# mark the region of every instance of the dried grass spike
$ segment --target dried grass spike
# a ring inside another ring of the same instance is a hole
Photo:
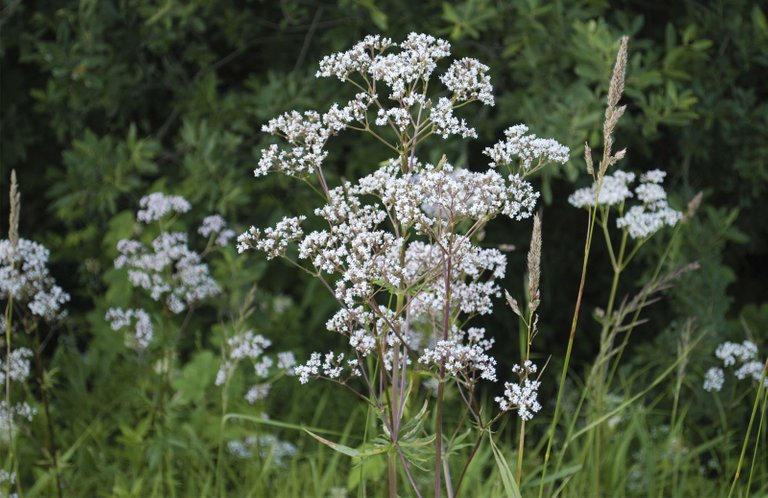
[[[693,218],[701,204],[703,197],[703,191],[699,191],[692,199],[688,204],[686,212],[683,217],[682,221],[687,222]]]
[[[528,288],[530,299],[530,311],[532,312],[536,310],[540,302],[540,292],[539,288],[540,276],[540,267],[542,240],[541,229],[541,217],[539,213],[535,213],[534,220],[531,244],[527,259],[529,287]]]
[[[19,236],[20,196],[15,169],[11,171],[11,180],[9,196],[10,202],[9,227],[9,239],[14,249],[18,246]]]
[[[620,41],[620,44],[615,63],[608,93],[608,106],[611,108],[615,107],[618,103],[624,90],[625,79],[627,60],[628,36],[623,36]]]
[[[522,317],[522,314],[516,299],[509,294],[509,292],[505,290],[505,293],[507,302],[515,314]]]
[[[594,170],[592,156],[592,152],[587,142],[585,142],[584,155],[587,171],[594,179]]]

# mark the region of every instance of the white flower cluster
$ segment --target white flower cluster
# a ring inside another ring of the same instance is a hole
[[[709,392],[717,391],[721,390],[724,384],[725,379],[724,375],[724,371],[720,368],[716,367],[712,367],[705,373],[705,380],[703,385],[703,389]]]
[[[430,117],[434,125],[435,133],[445,139],[452,135],[457,135],[463,138],[477,138],[477,133],[475,129],[469,126],[465,120],[457,118],[453,112],[453,103],[449,98],[441,97],[438,101],[432,108],[430,112]]]
[[[230,453],[240,459],[249,459],[253,457],[253,449],[255,448],[262,459],[271,458],[273,462],[279,465],[287,458],[291,457],[296,454],[297,449],[294,445],[288,442],[280,440],[275,436],[270,434],[255,436],[249,436],[242,440],[232,440],[227,443],[227,447]]]
[[[256,401],[264,399],[268,396],[271,388],[271,383],[256,383],[247,391],[244,397],[250,404],[254,404]]]
[[[231,360],[239,360],[246,359],[257,360],[262,356],[266,348],[271,346],[271,341],[260,334],[255,334],[250,330],[232,337],[226,341],[230,349],[228,355]]]
[[[284,254],[288,244],[301,239],[303,235],[300,225],[306,218],[304,215],[299,217],[285,218],[276,224],[275,228],[266,228],[263,232],[259,229],[252,227],[246,232],[237,237],[237,247],[239,254],[249,249],[255,249],[266,253],[269,260]]]
[[[145,350],[150,344],[153,338],[153,327],[150,316],[143,309],[133,309],[109,308],[105,316],[105,320],[109,322],[112,330],[117,331],[127,328],[132,330],[132,334],[126,335],[125,342],[127,346],[138,351]]]
[[[454,115],[455,107],[469,101],[478,101],[486,105],[495,105],[487,66],[474,59],[466,58],[454,61],[440,79],[451,94],[451,98],[441,97],[435,101],[424,93],[440,59],[450,56],[450,45],[447,41],[423,34],[411,33],[404,42],[398,44],[387,38],[370,35],[347,51],[326,56],[320,63],[316,77],[336,77],[345,82],[356,74],[368,88],[343,106],[335,104],[324,114],[314,111],[299,112],[292,111],[275,118],[263,127],[263,131],[282,138],[291,146],[285,150],[274,144],[262,150],[258,166],[254,171],[255,176],[263,176],[271,170],[299,177],[305,177],[319,170],[327,156],[325,145],[329,138],[356,122],[366,129],[370,124],[367,113],[372,106],[376,107],[373,123],[381,127],[389,127],[401,135],[417,138],[431,131],[444,138],[454,134],[464,138],[477,137],[476,131],[463,120]],[[382,106],[376,91],[377,85],[390,88],[388,98],[395,103],[393,107]]]
[[[744,363],[753,360],[757,357],[758,349],[756,345],[751,341],[745,340],[741,344],[730,342],[726,342],[719,345],[716,350],[715,356],[721,360],[722,360],[725,367],[734,366],[737,362]]]
[[[526,134],[529,128],[522,123],[509,128],[504,132],[505,138],[494,145],[485,149],[484,154],[490,157],[492,167],[510,166],[517,157],[520,161],[520,165],[523,172],[527,171],[536,166],[549,162],[564,164],[568,161],[570,153],[569,148],[560,144],[556,140],[540,138],[532,134]]]
[[[485,339],[485,330],[481,328],[470,328],[466,331],[455,331],[450,339],[437,341],[434,347],[425,349],[419,359],[420,363],[437,367],[444,365],[447,373],[466,381],[474,380],[477,376],[488,381],[496,382],[496,360],[487,354],[493,345],[494,339]]]
[[[137,213],[137,219],[147,224],[157,221],[171,213],[184,213],[190,210],[191,206],[187,200],[180,196],[168,195],[159,192],[155,192],[145,196],[140,199],[139,204],[141,208]]]
[[[450,45],[447,41],[424,34],[411,33],[404,42],[399,45],[400,53],[386,53],[388,49],[398,47],[391,39],[370,35],[347,51],[327,56],[322,60],[316,76],[321,77],[335,76],[344,81],[356,73],[384,83],[391,89],[390,99],[398,100],[406,96],[407,90],[420,80],[427,81],[435,69],[437,60],[450,56]]]
[[[216,376],[215,385],[220,386],[225,384],[239,362],[248,359],[253,365],[256,376],[262,379],[268,378],[274,371],[275,361],[272,357],[265,355],[265,350],[273,344],[270,340],[259,334],[255,334],[249,330],[228,338],[225,358]],[[245,395],[245,399],[251,404],[268,396],[272,384],[260,382],[252,385]],[[293,353],[288,351],[277,353],[277,370],[292,375],[296,363]]]
[[[359,376],[361,373],[358,367],[358,363],[356,359],[344,361],[345,356],[344,353],[334,354],[333,352],[329,352],[324,355],[318,352],[313,352],[308,360],[305,364],[295,367],[295,373],[298,377],[301,384],[305,384],[309,382],[310,378],[316,378],[321,376],[330,379],[337,380],[341,378],[345,368],[350,368],[349,376]]]
[[[210,275],[208,265],[202,261],[201,256],[188,247],[187,234],[180,232],[163,232],[152,241],[150,249],[137,240],[120,240],[116,246],[120,254],[114,263],[116,268],[127,268],[129,280],[133,286],[148,291],[151,298],[157,302],[165,296],[165,304],[172,313],[180,313],[195,303],[220,293],[220,287]]]
[[[298,264],[324,281],[342,307],[325,325],[328,330],[346,336],[353,354],[314,352],[306,363],[294,369],[302,385],[317,376],[341,382],[363,374],[360,358],[376,356],[385,372],[421,358],[422,368],[445,366],[449,374],[473,383],[479,379],[496,380],[495,361],[488,353],[492,341],[485,339],[483,329],[455,330],[453,325],[444,326],[444,317],[459,323],[473,316],[490,313],[506,270],[506,257],[497,249],[480,247],[474,239],[488,222],[500,214],[519,221],[532,216],[539,194],[523,176],[549,162],[567,162],[570,150],[554,141],[529,134],[524,124],[507,129],[504,140],[486,151],[493,162],[481,172],[453,168],[444,158],[437,165],[420,163],[414,148],[430,135],[475,137],[477,132],[453,112],[468,102],[495,105],[488,67],[469,57],[453,61],[439,78],[448,93],[440,97],[427,92],[436,86],[429,82],[440,60],[450,56],[450,43],[430,36],[411,33],[403,43],[371,35],[347,51],[323,58],[317,76],[349,81],[363,92],[344,106],[336,104],[327,112],[289,112],[269,122],[263,129],[288,141],[285,149],[274,145],[264,149],[255,176],[277,171],[311,181],[314,173],[326,203],[313,212],[324,222],[321,229],[303,231],[304,216],[285,218],[270,229],[251,228],[238,237],[238,251],[255,249],[266,254],[267,259],[284,256],[290,245],[298,246]],[[327,155],[325,144],[330,137],[347,127],[369,132],[395,149],[399,155],[357,181],[344,181],[338,186],[329,186],[320,168]],[[494,168],[519,160],[520,169]],[[373,131],[373,125],[388,128],[380,134]],[[530,410],[532,403],[521,403]]]
[[[3,238],[0,242],[0,300],[6,300],[12,298],[18,303],[22,303],[31,314],[50,322],[63,318],[66,313],[60,308],[71,299],[69,294],[56,284],[47,267],[50,252],[43,246],[35,242],[20,238],[16,247],[8,240]]]
[[[490,68],[473,58],[463,58],[453,62],[449,68],[440,78],[441,82],[453,93],[452,98],[456,101],[461,102],[471,100],[477,100],[486,105],[494,106],[495,100],[493,94],[493,90],[488,73]]]
[[[30,359],[33,355],[32,350],[22,347],[11,351],[8,362],[4,362],[0,357],[0,374],[3,378],[2,383],[4,386],[8,378],[12,382],[22,382],[28,378],[30,371]]]
[[[364,310],[363,306],[358,306],[354,308],[342,308],[330,319],[326,323],[327,330],[348,336],[350,346],[354,348],[363,358],[369,354],[376,348],[378,335],[379,330],[386,329],[386,325],[382,319],[377,319],[373,313]]]
[[[366,112],[377,96],[364,93],[359,93],[342,108],[335,104],[322,116],[315,111],[307,111],[302,114],[296,111],[291,111],[271,120],[262,127],[262,131],[280,137],[288,142],[292,148],[282,151],[275,143],[262,150],[258,166],[253,172],[256,177],[264,175],[272,170],[299,177],[305,176],[320,168],[327,155],[324,147],[329,138],[346,128],[351,123],[365,121]]]
[[[136,239],[121,239],[116,246],[120,254],[114,262],[116,268],[127,268],[129,281],[133,286],[148,291],[151,298],[156,301],[163,299],[168,309],[177,314],[198,302],[221,293],[221,288],[211,276],[207,264],[202,261],[201,255],[189,248],[187,233],[163,231],[151,242],[151,248]],[[137,219],[149,223],[160,219],[171,212],[183,213],[190,209],[189,203],[182,197],[153,193],[142,198],[140,202],[143,209],[137,212]],[[198,231],[202,234],[215,234],[217,229],[219,236],[227,240],[233,235],[225,234],[225,222],[214,217],[208,217]]]
[[[627,228],[631,238],[636,239],[648,238],[665,226],[675,226],[682,218],[682,213],[671,208],[665,203],[654,203],[650,207],[642,206],[633,206],[624,216],[617,219],[617,224],[618,228]]]
[[[494,280],[504,278],[506,266],[506,258],[499,250],[481,248],[471,243],[465,236],[455,236],[451,243],[453,250],[451,261],[451,271],[453,278],[451,284],[451,306],[469,315],[480,314],[490,314],[492,310],[492,297],[500,297],[500,289]],[[436,274],[442,274],[447,264],[440,247],[445,246],[447,241],[437,244],[426,244],[415,240],[408,246],[405,259],[404,276],[409,283],[422,285],[421,291],[412,298],[410,310],[415,318],[422,318],[430,321],[441,315],[444,308],[446,289],[444,283],[431,278]]]
[[[715,351],[715,356],[722,361],[724,368],[733,368],[738,366],[733,373],[738,380],[751,379],[756,382],[760,382],[763,373],[764,363],[758,360],[758,348],[753,342],[746,340],[741,343],[727,342],[720,344]],[[713,367],[706,372],[703,388],[707,391],[712,392],[721,390],[725,381],[725,373],[723,368]],[[768,387],[768,377],[765,381],[765,386]]]
[[[25,402],[9,406],[4,399],[0,399],[0,443],[9,443],[15,436],[17,428],[16,420],[25,420],[31,422],[38,411]]]
[[[204,237],[209,237],[216,236],[215,242],[218,246],[225,247],[228,245],[230,240],[235,237],[236,233],[231,229],[228,228],[226,222],[222,216],[217,214],[215,215],[211,215],[204,218],[197,232]]]
[[[356,72],[361,73],[367,73],[372,61],[374,57],[395,44],[390,38],[386,38],[375,35],[370,35],[347,51],[326,56],[320,61],[320,69],[316,72],[316,77],[337,77],[342,81],[346,81],[350,75]]]
[[[499,404],[501,411],[508,411],[512,409],[517,409],[518,416],[525,421],[531,420],[535,414],[542,408],[538,400],[538,390],[540,386],[540,382],[536,380],[532,380],[528,377],[537,371],[536,365],[527,359],[522,366],[516,364],[513,368],[513,372],[520,376],[520,382],[516,383],[506,382],[503,396],[497,397],[494,400]]]
[[[642,204],[630,207],[623,216],[617,218],[617,227],[621,229],[627,229],[630,237],[634,239],[642,239],[650,237],[665,226],[675,226],[682,218],[682,213],[671,208],[668,203],[666,193],[661,184],[667,173],[660,170],[652,170],[641,175],[639,184],[634,190],[634,195]],[[629,187],[635,179],[635,174],[619,171],[611,175],[605,175],[597,201],[598,205],[612,206],[622,204],[633,195]],[[569,198],[569,203],[576,207],[593,207],[597,196],[597,182],[590,187],[577,190]]]
[[[621,204],[633,195],[629,187],[631,183],[635,181],[635,174],[630,172],[618,171],[610,175],[605,175],[601,187],[597,204],[603,206],[612,206]],[[594,206],[597,195],[598,185],[596,181],[591,187],[579,189],[569,196],[568,200],[571,205],[578,208],[588,208]]]

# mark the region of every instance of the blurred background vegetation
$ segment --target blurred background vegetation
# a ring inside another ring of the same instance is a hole
[[[578,282],[585,224],[585,213],[566,205],[567,194],[588,183],[582,159],[583,142],[599,147],[606,86],[619,36],[631,36],[625,100],[629,110],[617,130],[617,146],[629,148],[621,167],[638,172],[658,168],[666,170],[672,205],[681,210],[698,191],[704,191],[703,205],[675,249],[668,269],[699,260],[702,269],[686,275],[647,316],[648,320],[632,338],[636,346],[625,365],[668,365],[684,322],[691,317],[706,337],[695,353],[694,372],[703,373],[716,343],[768,331],[768,98],[768,5],[748,0],[667,2],[579,0],[468,0],[460,2],[391,0],[214,0],[127,0],[37,1],[3,0],[0,4],[0,192],[7,192],[10,170],[16,168],[22,193],[21,234],[52,249],[53,275],[73,297],[68,319],[45,351],[55,367],[54,417],[69,421],[59,436],[61,448],[79,447],[71,465],[114,465],[113,471],[91,476],[80,487],[83,496],[100,489],[128,489],[118,470],[131,456],[113,456],[110,444],[140,444],[142,437],[131,413],[114,409],[130,397],[123,385],[142,369],[103,320],[105,308],[130,300],[131,289],[112,271],[116,240],[130,235],[138,198],[157,189],[186,196],[198,218],[218,212],[240,231],[314,208],[311,193],[276,175],[256,181],[251,173],[267,140],[260,128],[268,119],[288,110],[324,109],[341,100],[338,82],[313,78],[320,57],[347,48],[367,34],[380,33],[399,40],[412,30],[450,39],[455,56],[474,56],[490,67],[498,105],[464,114],[478,129],[480,141],[433,142],[430,160],[445,153],[455,165],[484,169],[482,149],[498,140],[504,128],[523,121],[539,136],[553,137],[572,148],[571,163],[545,171],[537,180],[543,192],[544,243],[541,320],[537,351],[554,359],[541,388],[554,391]],[[193,328],[205,347],[216,352],[217,331],[238,310],[252,284],[258,286],[257,309],[248,326],[274,340],[277,350],[293,350],[301,362],[313,350],[334,347],[338,339],[323,330],[335,304],[323,291],[281,262],[268,265],[254,255],[237,257],[233,248],[214,266],[215,277],[228,283],[228,292],[198,312]],[[598,334],[588,315],[605,301],[610,275],[608,260],[599,251],[592,263],[573,371],[580,373],[597,352]],[[330,175],[352,177],[371,170],[376,143],[363,144],[349,132],[333,144],[328,160]],[[530,225],[498,222],[485,234],[487,244],[514,244],[505,287],[521,290]],[[286,380],[271,396],[268,413],[277,419],[316,424],[317,415],[298,402],[324,399],[321,389],[303,390]],[[501,371],[519,359],[513,316],[500,304],[484,325],[495,335]],[[219,414],[204,408],[203,395],[186,397],[189,430],[205,449],[205,426]],[[190,376],[210,379],[194,389],[212,392],[217,363],[203,360],[191,339],[185,353]],[[654,266],[664,242],[655,241],[630,279],[640,284]],[[323,413],[324,425],[343,429],[348,414],[342,410]],[[0,230],[6,232],[7,194],[1,195]],[[697,376],[689,381],[691,391],[701,386]],[[198,447],[184,438],[189,452]]]

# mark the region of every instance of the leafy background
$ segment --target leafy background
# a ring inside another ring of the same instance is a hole
[[[60,2],[4,0],[0,9],[0,192],[7,192],[10,169],[16,168],[22,192],[21,233],[51,248],[54,276],[73,296],[68,319],[45,351],[55,369],[54,417],[70,422],[60,431],[61,447],[76,448],[69,464],[83,469],[104,461],[109,469],[84,478],[77,488],[85,494],[105,489],[128,494],[135,483],[124,470],[129,461],[135,479],[144,473],[131,448],[143,441],[138,415],[115,407],[133,406],[128,379],[140,377],[143,367],[102,320],[106,307],[130,301],[132,291],[112,268],[116,241],[133,231],[132,213],[141,195],[159,189],[189,198],[196,218],[219,212],[238,229],[269,225],[284,215],[301,213],[313,207],[310,193],[279,177],[254,180],[251,172],[267,139],[259,130],[266,120],[290,109],[324,109],[341,99],[338,82],[314,79],[318,59],[375,32],[399,39],[414,30],[450,39],[455,56],[473,56],[490,66],[498,103],[493,109],[467,110],[466,117],[478,127],[479,141],[438,143],[431,152],[433,160],[445,153],[460,167],[484,167],[482,149],[496,141],[506,127],[521,122],[572,147],[573,158],[566,166],[549,169],[536,180],[543,192],[544,237],[540,353],[561,359],[578,281],[585,223],[583,213],[566,205],[567,194],[587,183],[581,152],[584,141],[599,147],[605,87],[611,71],[617,40],[624,33],[631,37],[625,101],[629,109],[617,132],[618,147],[629,148],[623,167],[630,170],[665,169],[672,203],[681,210],[698,191],[705,193],[702,208],[674,252],[670,268],[698,260],[702,269],[684,277],[648,315],[625,366],[656,364],[673,355],[681,324],[690,317],[707,335],[695,353],[702,373],[718,341],[765,337],[768,324],[768,224],[768,22],[766,5],[746,0],[658,2],[588,0],[423,2],[355,0],[322,1],[92,0]],[[252,285],[258,286],[256,308],[248,326],[272,338],[277,349],[293,350],[301,360],[312,350],[332,348],[337,340],[322,327],[334,304],[318,287],[281,263],[268,264],[254,256],[237,257],[233,249],[223,252],[214,265],[215,277],[228,283],[228,292],[196,313],[189,342],[183,349],[184,372],[178,386],[185,452],[205,454],[214,435],[206,428],[218,415],[209,395],[218,364],[218,332],[238,309]],[[303,389],[285,380],[270,398],[269,414],[276,419],[317,425],[321,404],[327,401],[323,388]],[[610,277],[607,259],[598,252],[592,264],[574,370],[580,373],[596,352],[598,337],[587,315],[604,301]],[[371,170],[376,145],[347,133],[334,143],[328,160],[331,175],[351,177]],[[529,225],[498,222],[486,234],[487,244],[514,244],[505,287],[521,289]],[[485,325],[497,339],[497,355],[504,369],[519,359],[512,314],[500,305]],[[639,285],[660,255],[661,243],[646,251],[631,280]],[[323,411],[323,424],[341,430],[348,424],[345,409]],[[544,376],[544,389],[555,390],[556,365]],[[340,407],[353,401],[337,394],[331,402]],[[7,197],[2,195],[0,207],[7,214]]]

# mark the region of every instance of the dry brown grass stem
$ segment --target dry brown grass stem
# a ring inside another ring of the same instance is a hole
[[[587,172],[594,178],[594,170],[592,156],[592,151],[587,142],[585,142],[584,155],[586,166]]]
[[[701,204],[703,197],[703,192],[699,191],[691,200],[688,204],[686,212],[683,217],[683,222],[687,222],[693,218]]]
[[[522,314],[518,304],[517,300],[509,294],[509,292],[505,290],[505,294],[507,302],[510,307],[516,315],[521,316],[522,316]]]
[[[538,213],[534,215],[534,220],[531,244],[527,258],[528,280],[528,287],[530,302],[530,312],[532,313],[538,308],[540,301],[540,292],[539,287],[541,268],[540,269],[542,243],[541,224],[541,215]]]
[[[608,108],[616,106],[623,92],[624,87],[627,61],[628,46],[629,36],[623,36],[620,41],[620,45],[615,62],[608,93]]]
[[[626,106],[617,107],[619,101],[622,95],[624,88],[627,60],[627,56],[628,36],[623,36],[620,41],[620,45],[613,71],[608,92],[607,104],[603,129],[604,141],[604,146],[603,159],[600,164],[599,175],[601,178],[610,166],[614,164],[624,157],[626,153],[626,149],[622,149],[615,154],[612,153],[613,145],[613,133],[619,120],[626,110]]]
[[[19,236],[19,225],[20,203],[20,194],[18,190],[18,185],[15,170],[11,170],[11,182],[9,195],[10,203],[9,226],[9,239],[14,249],[18,246]]]

